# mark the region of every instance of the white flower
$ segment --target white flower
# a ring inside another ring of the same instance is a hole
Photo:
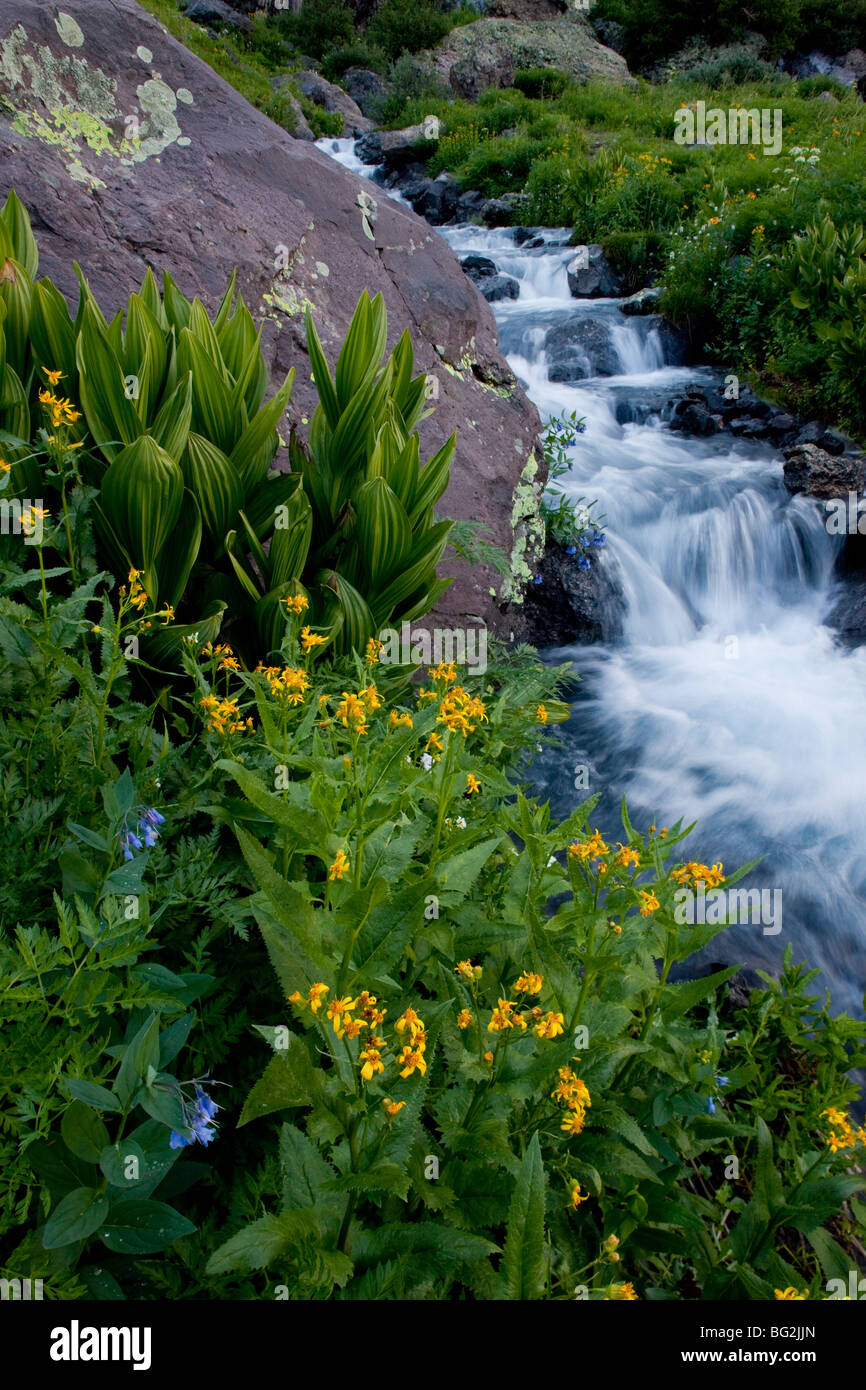
[[[466,820],[462,815],[456,819],[456,825],[461,829],[465,829],[467,824]]]
[[[556,866],[558,862],[555,856],[551,856],[548,861],[547,867]]]
[[[431,770],[434,761],[432,755],[426,752],[421,755],[421,761],[422,765],[426,771]]]

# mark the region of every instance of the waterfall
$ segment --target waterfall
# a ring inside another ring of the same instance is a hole
[[[767,444],[721,436],[693,438],[666,429],[661,414],[665,401],[689,384],[715,381],[711,370],[667,364],[657,321],[623,315],[616,300],[576,300],[568,290],[569,233],[548,229],[519,246],[512,230],[450,225],[439,230],[458,255],[481,253],[520,283],[519,298],[494,304],[503,352],[545,419],[575,410],[588,424],[568,452],[571,469],[561,484],[572,497],[597,498],[609,542],[602,562],[615,568],[626,602],[623,637],[616,645],[562,648],[545,656],[572,662],[581,682],[570,721],[559,730],[567,751],[541,755],[535,766],[536,780],[557,814],[566,816],[588,792],[575,790],[574,767],[589,767],[589,794],[601,794],[592,822],[617,839],[621,796],[626,796],[634,824],[696,824],[685,857],[724,862],[727,871],[762,856],[746,885],[782,889],[782,931],[766,935],[759,923],[731,927],[702,957],[744,962],[779,972],[784,947],[792,941],[796,958],[824,967],[815,988],[831,987],[834,1007],[861,1014],[866,962],[866,865],[860,852],[866,809],[866,648],[839,647],[823,622],[839,594],[833,566],[842,540],[827,533],[818,504],[786,492],[780,456]]]

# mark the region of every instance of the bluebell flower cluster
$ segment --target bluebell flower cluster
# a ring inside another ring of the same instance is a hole
[[[717,1076],[715,1079],[717,1087],[721,1088],[727,1085],[729,1080],[728,1076]],[[707,1102],[707,1110],[708,1114],[714,1114],[716,1109],[714,1097],[710,1096]]]
[[[219,1108],[198,1083],[194,1083],[195,1103],[194,1107],[182,1099],[185,1123],[192,1132],[193,1137],[189,1138],[172,1129],[169,1142],[170,1148],[175,1149],[186,1147],[197,1141],[206,1147],[216,1136],[215,1118]]]
[[[134,852],[154,846],[159,837],[158,828],[165,822],[165,817],[153,808],[139,808],[139,818],[135,829],[130,829],[126,818],[118,834],[125,862],[134,859]]]

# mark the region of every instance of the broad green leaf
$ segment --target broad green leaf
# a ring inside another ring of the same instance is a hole
[[[505,1299],[510,1300],[533,1300],[541,1298],[546,1284],[545,1207],[545,1178],[537,1130],[528,1145],[521,1165],[507,1219],[505,1244],[500,1269]]]
[[[108,1213],[109,1199],[92,1187],[81,1187],[70,1192],[62,1199],[49,1218],[42,1232],[42,1242],[45,1250],[55,1250],[87,1238],[100,1228]]]

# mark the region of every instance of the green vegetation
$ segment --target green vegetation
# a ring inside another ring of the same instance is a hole
[[[816,48],[835,55],[863,45],[866,38],[866,0],[747,0],[708,0],[697,6],[690,0],[598,0],[593,15],[616,20],[623,26],[625,55],[630,65],[638,70],[679,50],[688,40],[699,37],[710,44],[727,44],[757,33],[765,38],[767,55],[774,60],[781,53],[797,49],[804,53]]]
[[[27,212],[10,196],[0,220],[0,478],[6,524],[0,537],[0,809],[6,829],[0,913],[0,1039],[4,1053],[0,1265],[4,1278],[43,1278],[46,1298],[262,1299],[282,1285],[291,1299],[754,1299],[826,1295],[828,1279],[846,1275],[866,1234],[864,1130],[848,1113],[859,1092],[849,1073],[866,1063],[866,1024],[831,1015],[788,950],[783,975],[735,1006],[727,985],[736,967],[675,984],[671,974],[725,928],[683,922],[682,893],[736,883],[746,874],[688,860],[685,826],[635,828],[622,808],[623,842],[609,845],[592,826],[593,798],[560,824],[521,785],[536,749],[555,745],[563,678],[523,647],[474,671],[371,635],[354,599],[344,605],[339,644],[314,628],[315,588],[297,581],[275,604],[264,661],[220,640],[206,622],[178,626],[163,589],[190,564],[189,529],[176,523],[177,492],[194,497],[215,571],[221,550],[260,573],[281,563],[292,576],[333,536],[312,567],[347,565],[377,622],[424,613],[442,589],[434,571],[451,523],[431,524],[452,444],[419,472],[414,424],[425,397],[405,337],[382,366],[386,329],[382,305],[363,296],[332,375],[307,324],[320,405],[292,456],[289,539],[235,553],[224,530],[237,512],[237,476],[268,463],[285,396],[263,405],[258,338],[230,291],[213,320],[166,278],[161,297],[152,282],[106,327],[85,284],[75,322],[39,270]],[[225,628],[245,632],[244,584],[222,589]],[[147,637],[179,638],[172,672],[154,675]],[[555,464],[582,422],[568,418],[548,433]],[[176,385],[159,374],[161,344],[183,367]],[[850,256],[857,247],[826,233],[820,254]],[[118,552],[93,538],[110,517]],[[119,394],[125,374],[139,381],[138,397]]]
[[[443,119],[444,132],[429,169],[454,173],[464,189],[475,188],[492,197],[509,191],[525,195],[512,220],[528,225],[571,225],[576,242],[599,242],[633,290],[653,276],[665,286],[664,311],[689,332],[698,351],[768,385],[803,411],[841,421],[854,434],[866,433],[866,414],[854,350],[844,359],[840,348],[831,353],[812,316],[795,309],[781,271],[789,261],[793,238],[828,215],[843,238],[853,236],[866,196],[866,118],[856,92],[830,102],[815,96],[814,84],[778,79],[769,84],[729,86],[716,93],[702,85],[680,79],[627,91],[603,84],[571,85],[553,101],[531,99],[517,90],[487,91],[476,104],[427,100],[408,105],[401,119],[416,120],[431,111]],[[781,110],[783,150],[775,158],[758,145],[733,144],[691,148],[673,141],[676,112],[701,100],[709,107]],[[857,277],[864,261],[856,255],[850,264],[826,266],[825,294],[833,294],[833,276],[848,276],[843,321],[863,317]]]

